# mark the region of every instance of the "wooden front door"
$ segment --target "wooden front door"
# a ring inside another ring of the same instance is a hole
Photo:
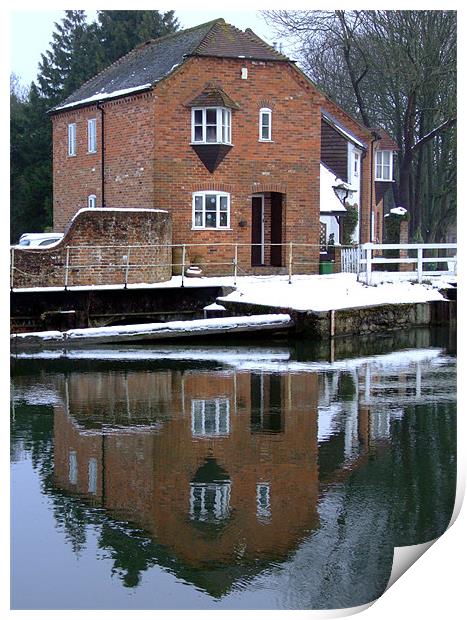
[[[264,264],[264,196],[252,196],[252,217],[251,240],[252,245],[251,260],[252,266],[260,266]]]
[[[275,266],[279,267],[282,266],[282,245],[272,245],[275,244],[282,244],[282,194],[274,192],[271,195],[271,258],[270,262],[271,266]]]

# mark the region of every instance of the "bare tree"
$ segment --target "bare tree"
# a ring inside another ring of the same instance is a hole
[[[397,201],[411,212],[411,235],[418,229],[425,237],[439,236],[440,214],[444,211],[455,212],[455,145],[454,126],[456,122],[456,13],[452,11],[266,11],[262,14],[277,30],[278,34],[294,38],[302,67],[315,83],[351,114],[358,115],[366,127],[383,127],[395,138],[400,148],[398,165]]]

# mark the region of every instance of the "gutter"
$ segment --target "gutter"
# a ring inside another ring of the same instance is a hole
[[[98,100],[97,104],[97,108],[101,113],[101,206],[104,207],[106,206],[105,199],[105,112],[102,106],[102,102]]]

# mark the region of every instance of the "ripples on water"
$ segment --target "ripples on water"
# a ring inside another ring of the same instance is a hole
[[[384,591],[391,569],[393,546],[420,543],[440,535],[449,523],[455,492],[455,354],[431,333],[419,331],[404,344],[382,339],[374,347],[360,343],[359,354],[332,350],[311,352],[302,346],[146,347],[22,355],[14,360],[12,377],[12,608],[262,608],[313,609],[357,606],[374,599]]]

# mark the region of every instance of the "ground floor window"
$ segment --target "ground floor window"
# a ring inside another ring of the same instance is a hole
[[[193,217],[192,224],[194,229],[221,229],[230,227],[230,194],[223,192],[204,191],[202,192],[197,192],[193,194]]]
[[[209,437],[220,436],[224,436],[229,434],[229,413],[230,403],[228,399],[197,399],[192,401],[191,423],[193,436]]]

